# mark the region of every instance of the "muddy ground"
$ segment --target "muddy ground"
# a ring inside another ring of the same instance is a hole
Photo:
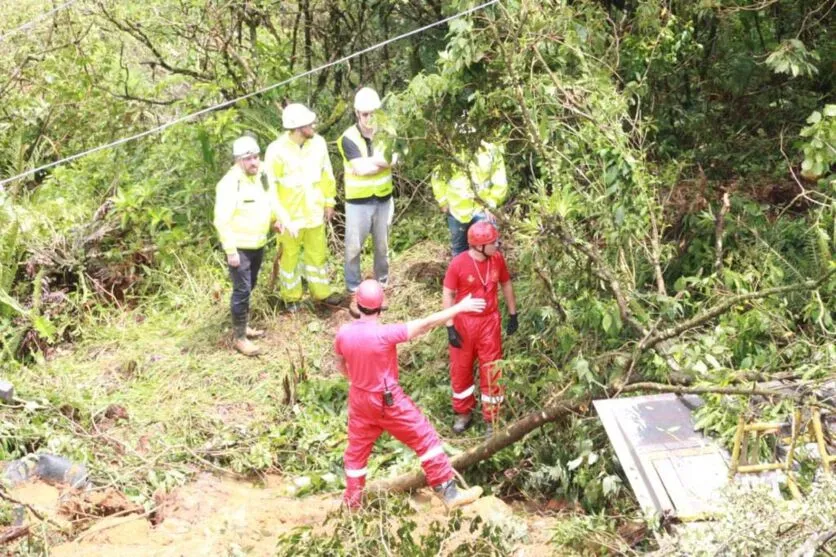
[[[325,534],[334,522],[325,523],[330,514],[341,513],[339,493],[298,498],[288,495],[287,484],[279,477],[267,477],[264,486],[207,474],[201,475],[193,482],[166,495],[151,514],[134,507],[116,492],[75,492],[41,482],[29,482],[9,491],[9,495],[20,502],[28,504],[46,518],[75,532],[72,541],[51,547],[50,554],[57,557],[114,556],[248,555],[258,556],[282,554],[277,548],[279,538],[297,528],[308,527]],[[550,528],[558,517],[532,514],[511,506],[492,496],[486,496],[462,510],[465,518],[480,516],[487,523],[501,527],[510,537],[519,537],[514,546],[514,556],[552,555],[554,550],[549,547]],[[418,524],[416,534],[426,532],[432,522],[449,520],[446,510],[425,488],[412,495],[409,505],[416,511],[410,518]],[[113,513],[103,518],[90,515],[97,512]],[[479,535],[461,531],[462,536]]]

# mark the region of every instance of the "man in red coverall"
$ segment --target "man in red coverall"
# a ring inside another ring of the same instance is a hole
[[[367,472],[366,465],[375,441],[385,430],[415,451],[424,470],[427,481],[449,509],[472,503],[481,495],[482,489],[478,486],[465,490],[458,490],[450,462],[433,427],[399,385],[397,345],[421,335],[463,312],[481,312],[485,306],[484,300],[467,296],[451,307],[421,319],[395,324],[380,324],[378,320],[384,297],[382,286],[376,280],[366,280],[359,285],[355,297],[361,317],[355,321],[341,326],[335,340],[337,368],[348,377],[350,384],[348,403],[348,444],[344,456],[346,479],[344,502],[351,510],[360,507]]]
[[[474,393],[473,364],[478,358],[483,419],[486,424],[487,437],[493,436],[493,426],[503,399],[503,391],[499,382],[502,375],[493,363],[502,358],[501,337],[501,318],[498,306],[498,291],[501,286],[509,314],[509,319],[506,325],[506,334],[513,334],[518,328],[515,299],[510,275],[503,257],[498,250],[498,231],[492,224],[484,221],[475,223],[467,232],[469,249],[453,258],[446,272],[443,285],[443,306],[448,308],[468,296],[484,298],[486,302],[485,311],[479,314],[461,314],[447,322],[449,348],[451,363],[452,403],[456,416],[453,427],[454,433],[461,433],[472,424],[472,412],[476,405]]]

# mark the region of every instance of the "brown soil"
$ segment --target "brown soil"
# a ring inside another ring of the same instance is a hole
[[[233,554],[237,551],[249,555],[275,555],[277,542],[282,535],[304,526],[325,533],[327,515],[340,511],[340,494],[332,494],[299,498],[288,496],[287,486],[278,477],[267,477],[267,486],[257,486],[249,483],[203,474],[192,483],[157,499],[157,506],[152,513],[135,508],[119,494],[112,492],[73,494],[39,482],[31,482],[16,488],[9,494],[19,501],[28,503],[53,521],[75,532],[73,541],[53,547],[50,554],[57,557],[98,556],[164,556]],[[548,543],[549,532],[556,518],[518,513],[496,497],[484,497],[464,510],[465,516],[480,516],[487,522],[517,532],[527,532],[524,543],[519,543],[514,554],[533,556],[554,554]],[[445,509],[426,489],[412,496],[411,505],[417,512],[410,518],[418,523],[418,533],[427,532],[432,521],[445,521]],[[96,512],[114,512],[118,514],[100,518],[95,517]],[[464,529],[453,537],[477,536]]]

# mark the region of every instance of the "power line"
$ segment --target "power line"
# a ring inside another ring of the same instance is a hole
[[[0,186],[65,163],[73,161],[93,153],[121,145],[156,133],[178,124],[195,118],[218,109],[227,107],[285,85],[302,78],[319,72],[390,44],[483,9],[501,1],[499,0],[490,0],[476,6],[419,28],[386,40],[333,61],[296,75],[285,80],[233,99],[202,109],[198,111],[171,121],[159,126],[70,156],[41,166],[0,181]]]
[[[42,14],[36,18],[0,36],[0,42],[2,42],[12,35],[29,28],[33,26],[37,23],[58,12],[74,4],[79,0],[69,0],[63,4],[49,11]]]

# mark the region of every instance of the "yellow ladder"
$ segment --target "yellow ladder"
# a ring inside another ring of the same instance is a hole
[[[776,470],[782,470],[786,474],[788,487],[794,498],[801,498],[801,493],[792,474],[792,467],[796,446],[802,430],[802,414],[800,409],[796,409],[793,413],[792,426],[792,433],[789,439],[789,448],[785,462],[759,462],[759,440],[766,435],[778,435],[784,424],[760,422],[747,423],[742,413],[739,418],[734,440],[729,475],[730,480],[737,474],[757,473]],[[827,475],[831,474],[830,466],[836,461],[836,455],[829,454],[825,441],[821,419],[821,409],[817,406],[811,405],[810,420],[805,424],[808,432],[816,441],[824,473]],[[753,432],[754,433],[754,443],[749,442]]]

